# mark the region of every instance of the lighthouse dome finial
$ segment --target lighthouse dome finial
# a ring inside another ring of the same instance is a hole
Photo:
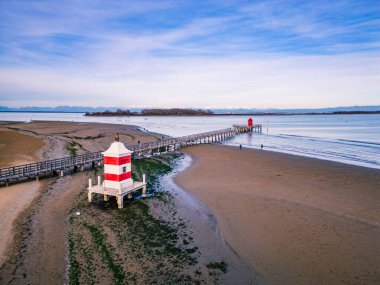
[[[118,132],[117,134],[116,132],[115,138],[115,142],[119,142],[120,141],[119,136]]]

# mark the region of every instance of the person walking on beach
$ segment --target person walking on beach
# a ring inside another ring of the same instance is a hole
[[[261,145],[261,150],[263,150],[263,146],[264,147],[262,143]]]
[[[241,143],[239,147],[241,151],[242,148],[242,144]]]

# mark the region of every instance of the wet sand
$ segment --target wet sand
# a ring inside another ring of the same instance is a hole
[[[58,178],[53,178],[40,182],[44,183],[40,194],[22,214],[17,218],[17,230],[15,234],[16,238],[13,255],[11,256],[0,270],[0,283],[5,284],[66,284],[67,256],[67,243],[66,245],[67,218],[69,214],[69,210],[74,202],[78,193],[86,187],[82,182],[89,178],[92,172],[82,172],[74,175]],[[23,185],[30,184],[25,182]]]
[[[203,145],[188,148],[183,151],[192,156],[194,162],[190,169],[176,177],[176,182],[199,198],[215,215],[225,240],[251,267],[259,272],[268,284],[375,284],[380,282],[380,174],[379,170],[365,168],[297,156],[257,150],[239,149],[232,147],[216,145]]]

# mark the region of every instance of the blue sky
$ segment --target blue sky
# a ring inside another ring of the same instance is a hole
[[[10,1],[0,0],[0,105],[15,106],[45,106],[70,105],[138,107],[214,107],[295,108],[358,105],[380,105],[380,1],[368,1],[113,1]]]

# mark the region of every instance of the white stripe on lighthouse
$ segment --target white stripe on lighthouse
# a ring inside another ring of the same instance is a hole
[[[111,165],[107,164],[104,165],[104,173],[115,174],[119,175],[123,173],[126,172],[130,172],[131,170],[131,165],[129,162],[128,164],[119,166],[115,165]],[[123,172],[123,167],[126,167],[126,170]]]

